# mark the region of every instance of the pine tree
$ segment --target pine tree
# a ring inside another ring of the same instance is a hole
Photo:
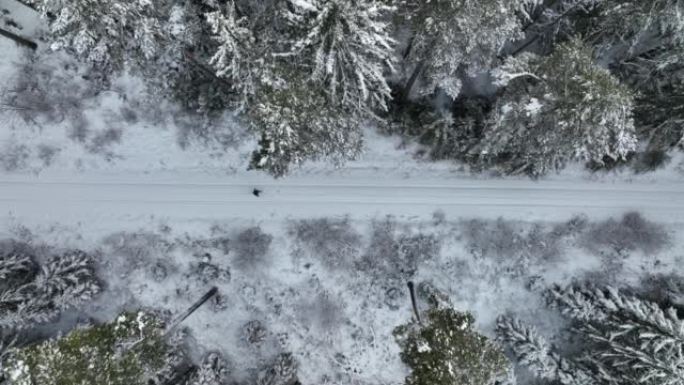
[[[424,317],[424,325],[410,324],[399,326],[394,332],[395,337],[402,350],[401,359],[412,371],[405,381],[406,385],[493,385],[497,381],[506,377],[509,371],[508,362],[499,347],[473,329],[474,319],[469,313],[459,313],[450,308],[431,308]]]
[[[301,59],[311,67],[313,79],[323,83],[331,103],[345,106],[363,115],[373,115],[373,108],[386,111],[391,92],[384,73],[386,69],[393,70],[394,54],[394,41],[390,34],[390,15],[395,9],[376,0],[288,0],[293,11],[288,11],[284,14],[294,29],[299,31],[293,40],[290,54]]]
[[[546,340],[541,336],[535,328],[524,324],[518,319],[505,316],[501,316],[497,321],[497,335],[504,345],[510,348],[515,357],[517,362],[531,370],[537,377],[545,380],[557,382],[563,385],[591,385],[595,383],[588,373],[571,361],[563,358],[553,351]]]
[[[209,64],[214,68],[218,77],[225,78],[229,80],[232,89],[236,91],[239,96],[238,107],[243,109],[250,97],[254,95],[258,86],[260,76],[259,71],[264,69],[264,60],[258,56],[258,51],[255,47],[256,39],[251,30],[247,18],[237,16],[234,2],[229,1],[224,11],[217,10],[206,14],[207,21],[211,27],[212,35],[219,45],[216,51],[209,60]]]
[[[133,385],[147,385],[154,376],[156,371],[164,367],[166,354],[170,348],[163,338],[163,325],[155,316],[142,312],[121,314],[114,322],[75,330],[63,337],[12,350],[4,361],[4,374],[10,379],[12,384],[23,385],[82,384]]]
[[[14,331],[0,331],[0,384],[6,379],[5,372],[4,363],[9,358],[13,348],[14,348],[18,338]]]
[[[583,21],[605,0],[556,0],[552,1],[534,0],[523,0],[520,5],[519,13],[522,17],[523,29],[526,37],[508,47],[503,56],[516,56],[523,52],[534,52],[538,54],[547,54],[551,52],[557,43],[568,40],[574,36],[581,35],[584,29],[579,26],[579,21]]]
[[[511,0],[405,0],[400,2],[401,12],[406,24],[410,26],[412,35],[404,55],[407,67],[412,70],[404,90],[404,97],[408,97],[415,83],[421,80],[420,95],[432,94],[437,89],[441,89],[452,98],[459,95],[462,85],[462,75],[470,76],[489,69],[496,55],[506,42],[520,37],[520,24],[515,12],[519,9],[519,1]]]
[[[116,0],[41,0],[36,2],[37,7],[49,22],[49,33],[52,39],[51,48],[56,49],[66,49],[83,58],[105,73],[109,73],[123,69],[126,63],[151,61],[156,58],[161,39],[160,10],[154,0],[136,0],[123,2]]]
[[[681,16],[684,12],[684,3],[680,0],[645,0],[641,1],[621,0],[604,0],[588,28],[593,40],[610,61],[612,71],[625,82],[629,84],[639,92],[636,102],[635,121],[642,136],[649,139],[651,148],[657,150],[665,150],[677,145],[681,145],[684,137],[684,108],[682,108],[682,94],[684,90],[684,21]]]
[[[91,258],[86,254],[80,251],[74,251],[53,258],[46,263],[35,276],[30,277],[26,280],[7,287],[0,291],[0,328],[25,328],[34,323],[42,323],[47,322],[57,317],[62,310],[75,306],[88,300],[99,293],[100,285],[93,271]]]
[[[163,45],[154,64],[141,68],[142,75],[145,79],[153,104],[165,98],[171,98],[186,110],[183,116],[193,120],[193,126],[206,126],[213,123],[214,119],[236,104],[232,86],[229,82],[217,76],[214,69],[208,62],[216,54],[219,44],[212,36],[211,29],[206,17],[207,13],[216,12],[216,8],[201,0],[189,0],[169,7],[168,16],[162,22]],[[198,122],[198,117],[203,120]]]
[[[481,142],[480,154],[501,161],[504,170],[510,173],[524,172],[536,176],[562,168],[568,161],[575,160],[592,161],[602,165],[606,159],[619,161],[624,159],[637,147],[632,116],[633,94],[607,71],[594,63],[591,50],[578,40],[573,40],[557,47],[553,54],[547,57],[526,54],[508,59],[494,74],[498,85],[506,87],[492,112]]]
[[[519,359],[521,364],[530,367],[539,377],[558,381],[563,384],[630,385],[684,385],[684,357],[682,351],[684,344],[684,322],[673,308],[662,309],[658,304],[623,294],[613,288],[592,288],[581,286],[571,286],[567,288],[554,287],[547,292],[550,303],[573,321],[573,330],[582,351],[570,359],[562,358],[552,352],[535,331],[519,322],[503,317],[499,323],[499,333],[502,339]]]
[[[25,280],[35,274],[37,270],[37,265],[31,256],[25,253],[15,252],[11,252],[0,256],[0,291],[6,290],[9,287],[18,283],[25,282]]]
[[[684,344],[684,322],[673,308],[662,309],[658,304],[623,294],[614,288],[608,287],[604,289],[579,287],[564,289],[557,287],[549,291],[550,300],[565,314],[578,321],[578,330],[594,344],[593,350],[582,359],[589,365],[594,368],[597,379],[605,383],[659,385],[684,385],[684,355],[682,351]]]
[[[304,78],[300,78],[296,81],[294,76],[288,76],[272,87],[262,89],[257,100],[249,111],[250,122],[255,131],[261,133],[260,148],[254,152],[251,167],[264,170],[277,177],[285,175],[292,166],[297,166],[306,160],[315,159],[327,159],[339,163],[356,157],[360,150],[361,142],[360,122],[337,107],[330,104],[326,95]]]

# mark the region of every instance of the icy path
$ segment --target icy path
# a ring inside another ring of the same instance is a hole
[[[77,223],[97,221],[129,222],[136,219],[203,220],[249,219],[258,221],[265,220],[349,214],[352,218],[363,219],[388,213],[403,218],[430,217],[435,210],[442,210],[449,218],[468,217],[505,217],[519,219],[564,220],[577,213],[584,213],[592,217],[618,215],[629,210],[637,210],[649,217],[667,222],[684,222],[684,183],[673,182],[652,184],[642,182],[598,183],[575,181],[477,180],[416,177],[408,179],[362,175],[300,176],[275,181],[257,173],[236,177],[210,178],[191,175],[120,177],[98,175],[90,177],[46,178],[26,176],[0,176],[0,212],[27,223]],[[258,199],[250,193],[255,186],[265,191]]]

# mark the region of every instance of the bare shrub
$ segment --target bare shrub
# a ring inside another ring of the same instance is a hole
[[[555,236],[560,237],[573,236],[577,235],[581,233],[588,227],[589,223],[588,218],[584,215],[575,215],[569,220],[563,223],[557,225],[553,228],[552,232]]]
[[[357,263],[357,269],[367,271],[376,276],[382,276],[396,280],[406,280],[414,276],[420,264],[437,256],[440,246],[439,240],[433,235],[420,234],[414,235],[398,234],[395,222],[388,218],[387,220],[373,223],[373,229],[369,246],[364,254]]]
[[[462,233],[466,240],[470,249],[482,256],[490,256],[499,259],[504,259],[523,254],[525,247],[525,240],[521,230],[514,228],[513,224],[500,218],[495,222],[476,219],[462,222]]]
[[[273,239],[271,235],[263,232],[260,227],[252,227],[244,230],[239,233],[234,241],[232,250],[235,254],[233,260],[234,265],[241,269],[254,269],[267,263],[266,257]]]
[[[106,150],[106,148],[114,144],[120,143],[122,135],[122,129],[118,128],[113,128],[111,127],[106,129],[95,134],[87,146],[88,151],[92,153],[100,153]]]
[[[630,212],[625,214],[619,222],[613,218],[593,225],[589,229],[585,234],[582,240],[582,245],[587,249],[593,252],[600,252],[607,249],[621,253],[625,251],[629,251],[640,250],[646,254],[656,253],[669,244],[669,236],[663,226],[646,220],[638,212]]]
[[[172,244],[161,236],[157,234],[149,232],[131,233],[133,232],[119,232],[106,236],[102,242],[104,247],[108,248],[107,252],[112,253],[118,256],[124,256],[125,263],[122,267],[128,270],[133,270],[139,268],[146,268],[151,264],[150,259],[160,251],[164,252],[173,248]]]
[[[81,75],[76,62],[65,59],[58,63],[49,63],[46,59],[30,56],[21,66],[13,83],[10,87],[11,91],[4,93],[2,103],[14,107],[21,117],[27,122],[35,122],[39,119],[43,119],[49,122],[57,122],[81,117],[85,100],[94,96],[96,92],[81,81]],[[53,60],[58,56],[47,56]]]
[[[563,252],[561,242],[562,236],[553,230],[548,232],[541,224],[535,224],[529,229],[510,221],[506,221],[501,218],[495,221],[486,221],[477,219],[461,222],[461,228],[462,234],[470,251],[478,257],[491,258],[498,262],[500,268],[512,274],[518,275],[527,273],[531,261],[549,261],[558,258]]]
[[[321,258],[324,264],[330,267],[335,267],[349,263],[358,255],[360,248],[361,237],[351,226],[348,219],[339,219],[322,218],[318,219],[302,220],[291,223],[290,228],[290,233],[297,241],[305,246],[310,253],[317,257]]]
[[[9,172],[21,170],[27,167],[30,154],[28,147],[25,145],[21,145],[14,143],[10,143],[5,146],[0,154],[0,164],[4,170]]]
[[[549,232],[545,231],[544,227],[536,223],[527,234],[526,245],[527,252],[529,255],[537,260],[552,260],[558,257],[562,254],[561,244],[560,243],[561,237],[553,231]]]
[[[265,327],[260,320],[252,320],[244,324],[242,328],[242,335],[244,340],[251,344],[258,344],[262,342],[266,339],[267,335],[267,331]]]
[[[281,353],[276,358],[274,363],[260,370],[257,376],[256,385],[295,385],[299,383],[297,375],[299,365],[294,356],[290,353]]]
[[[400,269],[405,275],[409,277],[414,275],[420,263],[426,261],[436,258],[440,250],[440,242],[434,235],[419,234],[408,236],[401,236],[399,240],[399,247],[400,257],[403,266]]]
[[[60,151],[60,149],[54,146],[42,144],[37,147],[38,157],[42,162],[45,167],[50,166],[53,161]]]

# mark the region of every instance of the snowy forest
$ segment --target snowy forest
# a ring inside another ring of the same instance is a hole
[[[684,0],[0,0],[0,385],[684,385],[684,116]]]
[[[357,157],[362,150],[363,128],[369,126],[422,144],[427,155],[434,160],[455,160],[476,170],[494,170],[506,174],[525,174],[536,178],[561,169],[570,162],[582,162],[595,171],[627,166],[640,173],[662,166],[682,144],[682,64],[684,41],[683,4],[678,0],[430,0],[334,0],[268,0],[108,1],[24,0],[42,15],[49,26],[43,38],[52,50],[64,50],[84,63],[82,77],[91,80],[89,94],[112,90],[112,80],[124,71],[143,77],[149,96],[175,100],[210,135],[223,136],[233,128],[217,118],[228,110],[259,139],[249,166],[280,177],[307,160],[324,159],[338,165]],[[34,105],[53,101],[26,90],[5,93],[3,104],[35,113]]]

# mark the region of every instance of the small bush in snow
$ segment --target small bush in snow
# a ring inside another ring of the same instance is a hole
[[[244,269],[251,269],[256,268],[266,263],[266,257],[273,239],[271,235],[263,232],[260,227],[251,227],[243,231],[238,234],[233,245],[233,250],[235,254],[232,262],[239,268]]]
[[[187,385],[218,385],[227,384],[229,372],[227,365],[227,363],[220,353],[212,352],[204,357],[199,367],[192,380]]]
[[[475,219],[462,222],[462,233],[470,248],[477,251],[479,255],[496,257],[498,259],[509,258],[522,253],[524,246],[524,241],[520,229],[516,229],[511,222],[500,219],[493,223],[482,220]]]
[[[298,365],[297,361],[291,353],[283,353],[278,356],[272,365],[261,370],[258,374],[256,384],[259,385],[295,385],[299,382],[297,377]]]
[[[418,268],[418,265],[422,262],[434,259],[439,255],[440,247],[440,242],[434,235],[419,234],[410,236],[406,235],[399,238],[399,249],[400,257],[404,263],[404,271],[407,276],[413,276]]]
[[[583,241],[583,245],[588,249],[595,252],[607,248],[618,252],[640,250],[645,253],[656,253],[669,243],[669,237],[664,227],[660,225],[645,219],[637,212],[631,212],[625,214],[620,221],[611,218],[605,221],[593,225],[585,235]]]
[[[263,324],[258,320],[252,320],[243,325],[243,335],[245,340],[251,344],[257,344],[264,341],[267,335],[267,331]]]
[[[11,142],[6,144],[0,153],[0,166],[6,171],[16,171],[27,168],[27,166],[30,155],[28,147],[25,145]]]
[[[290,233],[295,237],[297,241],[304,245],[310,253],[322,260],[324,264],[330,267],[336,267],[350,263],[359,253],[361,238],[359,234],[353,229],[348,218],[340,219],[320,218],[293,222],[290,227]]]
[[[424,325],[410,324],[399,326],[393,332],[402,350],[401,359],[412,371],[405,381],[406,385],[494,385],[497,381],[506,377],[509,371],[509,363],[500,348],[474,329],[474,317],[468,313],[461,313],[449,308],[433,308],[425,314]]]
[[[561,237],[578,235],[586,229],[589,224],[588,218],[584,215],[576,215],[566,222],[557,225],[553,227],[552,233],[557,237]]]

